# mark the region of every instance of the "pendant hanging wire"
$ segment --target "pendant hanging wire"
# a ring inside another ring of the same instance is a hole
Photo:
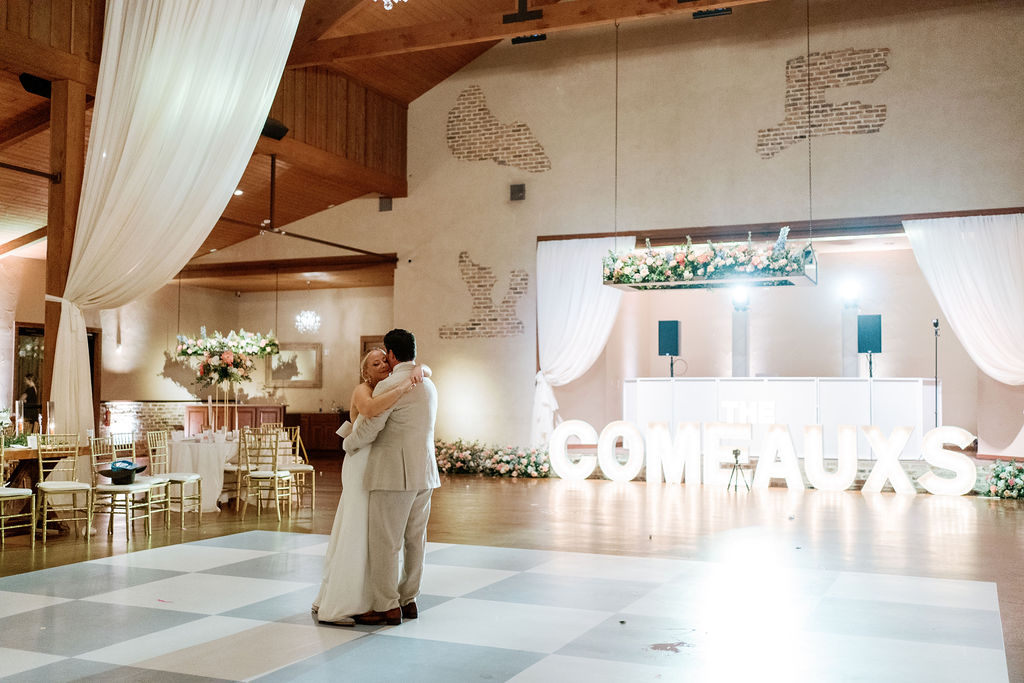
[[[274,330],[275,334],[280,334],[278,321],[279,301],[279,270],[275,268],[275,321]]]
[[[811,75],[810,30],[810,0],[806,0],[805,5],[806,36],[805,57],[806,96],[807,126],[806,132],[807,140],[807,174],[808,196],[808,240],[813,249],[813,194],[812,171],[812,129],[811,106]]]
[[[177,330],[176,335],[180,336],[181,332],[180,326],[181,312],[181,275],[179,271],[177,281],[178,279],[177,298]]]
[[[613,160],[614,166],[613,220],[614,240],[615,248],[618,248],[617,234],[618,228],[618,160],[619,137],[618,133],[619,117],[619,23],[615,21],[615,54],[614,103],[614,156]]]

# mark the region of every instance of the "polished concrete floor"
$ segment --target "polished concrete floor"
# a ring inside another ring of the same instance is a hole
[[[956,499],[773,490],[752,493],[638,483],[526,481],[449,477],[435,496],[421,618],[396,628],[354,630],[316,626],[307,613],[338,494],[336,466],[319,460],[322,470],[316,516],[307,511],[279,524],[272,518],[240,520],[232,510],[205,516],[202,529],[156,531],[151,538],[101,534],[89,544],[65,537],[30,551],[26,537],[11,537],[0,562],[0,644],[0,674],[36,681],[81,678],[186,680],[189,675],[219,679],[338,680],[344,670],[361,680],[860,680],[1024,680],[1024,523],[1024,504],[970,497]],[[60,629],[59,624],[109,623],[102,639]],[[260,663],[249,656],[225,659],[224,651],[261,652]],[[391,666],[408,660],[424,664],[415,672]]]

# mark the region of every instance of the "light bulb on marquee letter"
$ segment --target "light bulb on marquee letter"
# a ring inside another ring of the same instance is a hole
[[[851,425],[838,425],[838,459],[836,472],[832,473],[826,472],[823,459],[823,431],[821,425],[804,426],[804,468],[808,480],[815,489],[829,491],[843,491],[853,485],[857,472],[857,428]]]
[[[772,478],[785,478],[788,488],[792,490],[803,490],[805,487],[788,427],[784,425],[775,424],[770,426],[762,444],[762,452],[755,471],[753,487],[758,488],[768,488]]]
[[[925,436],[922,443],[923,458],[932,466],[953,471],[956,476],[949,478],[940,476],[930,471],[919,477],[918,481],[924,489],[933,494],[942,495],[961,496],[972,490],[976,483],[977,472],[975,463],[966,455],[941,448],[944,444],[950,443],[962,448],[972,443],[975,437],[968,431],[958,427],[944,426],[930,430]]]
[[[900,464],[899,458],[913,431],[913,427],[897,426],[887,440],[879,428],[874,426],[864,426],[863,430],[877,459],[862,489],[862,493],[879,493],[887,480],[891,483],[896,493],[906,495],[916,495],[916,488]]]
[[[549,440],[549,459],[553,471],[561,478],[569,480],[583,480],[590,476],[594,469],[598,459],[591,455],[582,456],[575,464],[569,459],[567,451],[568,440],[570,436],[575,436],[583,443],[591,444],[599,442],[596,430],[589,424],[581,420],[569,420],[561,423],[554,429]]]
[[[639,430],[629,422],[621,421],[610,422],[603,430],[598,441],[598,458],[603,474],[614,482],[627,482],[635,478],[642,468],[644,463],[644,442],[643,437]],[[623,465],[619,463],[616,457],[616,442],[621,436],[625,447],[629,453],[627,462]]]
[[[678,484],[685,480],[700,484],[700,424],[695,422],[677,423],[674,442],[669,433],[667,424],[663,422],[650,422],[646,433],[647,445],[646,482],[661,482],[663,472],[666,483]]]

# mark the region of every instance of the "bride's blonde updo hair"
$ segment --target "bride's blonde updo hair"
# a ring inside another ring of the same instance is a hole
[[[369,377],[367,375],[367,369],[371,357],[374,352],[378,352],[385,353],[382,348],[376,347],[367,352],[363,358],[360,367],[360,379],[365,382],[369,381]]]

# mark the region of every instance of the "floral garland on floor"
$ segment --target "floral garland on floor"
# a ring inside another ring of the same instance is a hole
[[[695,247],[688,236],[685,245],[652,248],[648,239],[646,247],[623,253],[610,252],[603,262],[603,277],[606,284],[626,284],[672,282],[684,282],[733,278],[802,275],[814,258],[809,245],[802,248],[787,248],[788,228],[783,228],[777,240],[762,247],[755,247],[748,235],[747,243],[707,243],[707,247]]]
[[[176,351],[179,357],[200,358],[195,383],[205,386],[209,386],[227,382],[233,383],[250,380],[257,359],[279,352],[279,344],[272,335],[247,332],[243,329],[239,332],[231,331],[226,337],[215,331],[213,336],[207,336],[205,325],[197,338],[178,335]]]
[[[988,486],[987,495],[994,497],[1018,499],[1024,498],[1024,463],[1000,461],[994,464],[987,480]]]
[[[481,444],[475,441],[467,442],[460,439],[453,442],[435,441],[435,455],[439,471],[444,474],[480,474],[518,478],[545,478],[550,476],[550,466],[547,451],[543,450],[514,447],[494,447]]]

